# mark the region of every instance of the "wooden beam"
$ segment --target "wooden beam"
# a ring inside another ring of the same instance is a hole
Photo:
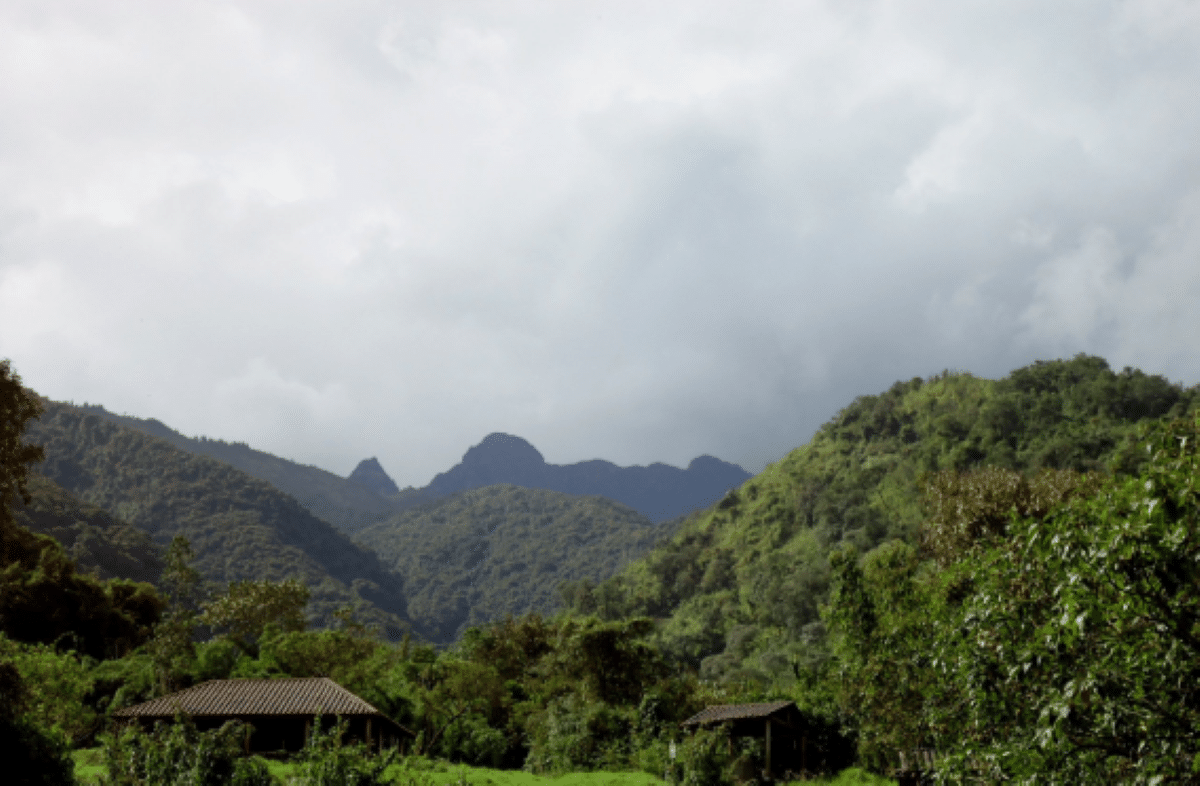
[[[772,739],[771,724],[771,719],[767,718],[765,722],[765,768],[768,777],[771,777]]]

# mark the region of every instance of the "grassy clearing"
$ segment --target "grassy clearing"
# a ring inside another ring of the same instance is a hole
[[[606,772],[574,773],[556,777],[540,776],[525,772],[479,768],[437,761],[413,760],[389,768],[386,775],[400,784],[416,783],[431,786],[664,786],[664,781],[640,772]],[[872,775],[857,768],[851,768],[832,778],[794,782],[789,786],[895,786],[895,781]],[[96,785],[104,772],[102,751],[98,748],[73,751],[76,777],[83,786]],[[295,763],[268,760],[267,764],[272,775],[282,784],[288,784],[299,772]]]
[[[608,772],[576,773],[555,777],[539,776],[524,772],[488,769],[428,760],[413,760],[389,768],[384,775],[403,786],[411,782],[431,786],[661,786],[665,782],[644,773],[634,772],[616,773]],[[85,786],[93,786],[105,772],[102,749],[95,748],[73,751],[77,781]],[[298,773],[298,764],[267,759],[268,770],[282,784],[288,784]]]

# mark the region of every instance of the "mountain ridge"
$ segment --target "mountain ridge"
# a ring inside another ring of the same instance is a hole
[[[753,476],[740,467],[708,455],[693,458],[686,470],[659,462],[644,466],[622,467],[600,458],[565,465],[549,464],[532,444],[516,435],[494,432],[467,450],[459,464],[433,478],[425,490],[440,495],[498,484],[505,484],[556,491],[570,494],[603,496],[633,508],[657,523],[672,520],[712,504]]]

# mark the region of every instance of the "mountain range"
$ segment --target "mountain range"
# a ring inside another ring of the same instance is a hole
[[[44,446],[46,455],[31,486],[34,501],[16,512],[23,525],[58,539],[85,570],[101,575],[155,582],[162,569],[162,552],[175,534],[187,536],[196,552],[196,566],[212,592],[236,580],[299,578],[311,588],[310,622],[327,625],[338,608],[348,606],[395,637],[407,631],[437,644],[452,641],[465,625],[476,625],[511,614],[551,613],[561,606],[559,586],[605,579],[673,532],[678,523],[664,520],[666,514],[698,507],[750,476],[739,468],[710,457],[697,458],[687,470],[661,465],[622,468],[601,460],[565,466],[548,465],[537,450],[520,438],[495,433],[467,451],[461,462],[423,489],[399,489],[375,458],[365,459],[347,479],[236,443],[185,436],[156,420],[114,414],[97,405],[75,406],[43,399],[45,412],[27,428],[26,440]],[[599,490],[658,510],[657,522]]]
[[[436,476],[428,486],[399,488],[374,457],[361,461],[347,479],[312,465],[302,465],[253,448],[244,443],[185,436],[155,419],[143,419],[109,412],[101,405],[84,405],[79,409],[116,424],[156,436],[189,453],[214,458],[270,484],[297,500],[315,515],[351,534],[389,517],[393,513],[458,492],[498,484],[506,484],[578,495],[607,497],[630,507],[655,522],[666,522],[708,506],[752,476],[742,468],[711,456],[696,457],[685,470],[661,463],[624,467],[599,459],[567,465],[547,464],[538,449],[520,437],[494,432],[466,451],[459,464]]]
[[[621,502],[656,522],[668,521],[708,506],[750,478],[750,474],[740,467],[707,455],[693,459],[685,470],[657,462],[647,466],[620,467],[605,460],[592,460],[566,465],[548,464],[536,448],[521,437],[493,432],[465,453],[460,464],[434,478],[425,491],[438,496],[498,484],[507,484],[579,495],[598,495]]]

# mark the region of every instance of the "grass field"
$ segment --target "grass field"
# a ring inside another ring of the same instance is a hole
[[[393,765],[385,774],[400,786],[512,786],[658,786],[666,784],[662,780],[641,772],[605,772],[575,773],[554,777],[540,776],[520,771],[497,770],[418,759],[406,766],[402,764]],[[852,768],[831,779],[794,782],[798,786],[895,786],[895,782]],[[100,749],[87,749],[73,752],[76,776],[80,783],[89,786],[97,784],[104,771]],[[268,761],[270,772],[283,784],[288,784],[297,773],[297,765],[285,762]]]

